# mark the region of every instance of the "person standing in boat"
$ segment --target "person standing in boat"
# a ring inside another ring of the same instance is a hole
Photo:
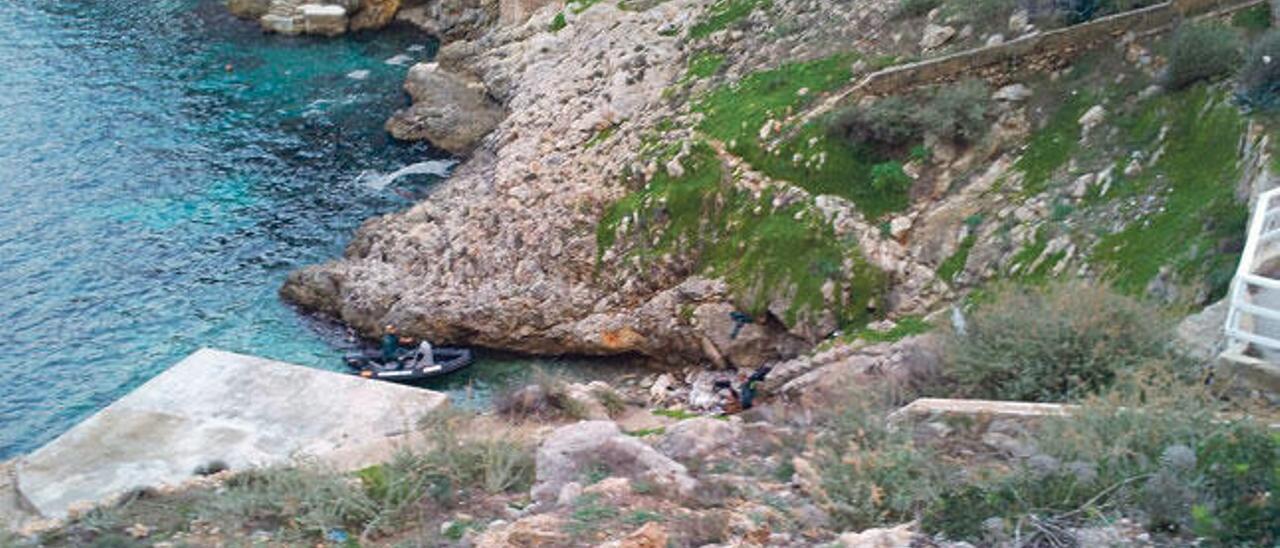
[[[388,324],[385,328],[381,346],[381,352],[383,363],[389,363],[394,362],[397,358],[401,347],[407,347],[413,344],[413,339],[406,337],[399,337],[397,327],[393,324]]]

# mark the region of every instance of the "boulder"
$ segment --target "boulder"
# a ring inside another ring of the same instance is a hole
[[[1025,101],[1030,98],[1033,94],[1032,90],[1024,84],[1018,83],[1003,86],[993,94],[992,98],[997,101],[1013,103],[1020,103]]]
[[[382,28],[389,24],[394,18],[401,6],[401,0],[362,0],[360,9],[354,13],[350,20],[350,30],[357,31]]]
[[[508,26],[520,25],[527,21],[534,12],[546,5],[553,3],[555,0],[498,0],[499,22],[501,25]]]
[[[665,435],[657,444],[657,449],[666,455],[680,462],[697,462],[730,449],[742,434],[742,425],[733,422],[704,417],[682,421],[668,428]]]
[[[692,317],[694,328],[703,342],[703,352],[714,365],[750,369],[755,369],[771,359],[792,357],[800,353],[805,346],[803,339],[787,331],[785,327],[767,317],[753,319],[753,323],[744,324],[738,329],[733,314],[738,310],[732,304],[721,302],[703,304],[694,309]]]
[[[623,434],[614,422],[606,421],[585,421],[556,429],[539,447],[536,456],[536,482],[531,493],[536,503],[547,506],[556,502],[564,485],[579,480],[590,471],[604,469],[614,476],[651,483],[665,494],[684,497],[691,495],[697,483],[683,466],[636,439]]]
[[[946,43],[958,33],[954,27],[932,24],[928,24],[925,29],[920,44],[921,48],[927,50],[938,48]]]
[[[1078,121],[1082,129],[1082,141],[1086,138],[1094,128],[1102,124],[1106,119],[1107,111],[1100,105],[1095,105],[1083,114]]]
[[[668,544],[668,533],[662,525],[656,522],[649,522],[622,539],[601,544],[601,548],[665,548]]]
[[[303,30],[308,34],[335,36],[346,32],[348,23],[347,10],[343,6],[331,4],[304,4],[298,8],[303,21]]]
[[[285,15],[273,13],[268,13],[260,18],[259,22],[264,31],[290,35],[302,34],[304,26],[300,18],[293,15]]]
[[[1227,314],[1229,309],[1229,302],[1224,298],[1208,306],[1199,312],[1188,316],[1178,324],[1176,331],[1178,345],[1188,356],[1206,363],[1212,361],[1226,346],[1226,342],[1223,327],[1226,323]]]
[[[847,354],[834,356],[820,365],[791,379],[782,376],[767,379],[766,390],[777,390],[786,396],[796,398],[810,405],[820,406],[845,395],[842,391],[851,386],[859,386],[875,381],[887,382],[900,386],[908,386],[923,381],[941,369],[941,346],[939,337],[931,333],[907,338],[895,343],[883,343],[858,349]]]
[[[566,524],[564,519],[553,514],[539,514],[526,517],[509,524],[497,524],[489,528],[476,539],[475,544],[476,548],[506,548],[514,546],[529,547],[549,547],[571,545],[571,539],[563,530]]]
[[[427,140],[436,146],[456,154],[469,154],[503,119],[504,113],[501,107],[490,99],[481,83],[443,69],[436,63],[420,63],[410,69],[404,88],[413,97],[413,105],[394,114],[385,127],[395,138],[405,140]]]
[[[1030,15],[1028,11],[1024,9],[1019,9],[1010,15],[1008,22],[1008,29],[1016,35],[1028,30],[1030,23]]]
[[[912,522],[903,524],[890,528],[875,528],[856,533],[846,533],[840,536],[837,545],[844,548],[909,548],[915,545],[916,535],[914,531],[916,525]]]
[[[237,17],[256,20],[267,14],[271,6],[271,0],[227,0],[227,8],[232,14]]]

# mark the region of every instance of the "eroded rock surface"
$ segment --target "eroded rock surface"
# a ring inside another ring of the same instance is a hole
[[[666,20],[690,20],[699,2],[673,1],[644,12],[627,12],[602,3],[572,16],[572,25],[553,33],[546,30],[554,11],[543,8],[525,25],[494,30],[474,42],[456,42],[443,48],[436,64],[416,66],[405,88],[420,101],[390,122],[393,131],[424,136],[444,147],[462,151],[484,132],[478,125],[465,135],[444,135],[462,128],[444,121],[479,122],[458,105],[471,102],[485,118],[498,112],[481,97],[489,96],[505,107],[506,116],[460,168],[429,199],[407,211],[369,220],[358,232],[342,260],[293,272],[282,290],[283,296],[307,309],[331,314],[371,335],[384,323],[396,322],[408,333],[444,343],[465,343],[532,353],[600,355],[643,354],[680,364],[716,356],[722,361],[752,363],[798,353],[797,338],[780,325],[750,326],[734,339],[726,322],[734,298],[724,283],[673,271],[642,280],[614,279],[597,271],[596,228],[604,208],[619,197],[630,151],[640,146],[640,135],[620,132],[587,150],[586,143],[618,123],[659,113],[662,91],[681,75],[684,55],[675,38],[658,32]],[[431,115],[439,115],[441,135],[426,135]],[[690,313],[706,305],[700,321]]]
[[[504,116],[502,108],[491,99],[480,82],[443,69],[436,63],[420,63],[410,68],[404,88],[413,99],[413,105],[398,112],[386,123],[386,128],[394,137],[404,140],[426,140],[440,148],[456,154],[468,154],[499,124]]]
[[[617,477],[642,480],[674,496],[689,496],[697,484],[684,467],[641,441],[623,434],[614,422],[607,421],[587,421],[558,428],[539,447],[536,458],[536,483],[531,492],[535,502],[545,505],[555,503],[562,498],[562,489],[569,485],[578,483],[597,468]]]

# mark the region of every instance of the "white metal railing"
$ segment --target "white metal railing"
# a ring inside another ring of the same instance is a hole
[[[1275,356],[1280,357],[1280,278],[1271,277],[1271,272],[1261,270],[1280,257],[1280,202],[1280,189],[1274,189],[1261,194],[1251,218],[1247,239],[1236,274],[1230,289],[1230,303],[1225,329],[1228,340],[1237,344],[1254,345],[1267,357]]]

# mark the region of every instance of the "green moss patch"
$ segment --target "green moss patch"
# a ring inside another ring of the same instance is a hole
[[[612,136],[617,130],[618,126],[614,125],[615,126],[610,126],[598,132],[589,139],[584,145],[585,148],[590,149],[598,145]]]
[[[709,77],[715,74],[723,65],[726,59],[724,55],[719,53],[708,51],[702,51],[693,55],[689,61],[688,74],[688,79],[697,79]]]
[[[739,305],[756,316],[767,312],[770,303],[784,295],[791,303],[782,320],[792,326],[809,315],[831,308],[843,323],[866,322],[866,304],[883,292],[885,275],[865,261],[855,243],[838,240],[829,224],[806,201],[776,206],[771,191],[757,197],[734,187],[727,179],[717,156],[710,146],[699,142],[682,158],[683,174],[675,178],[662,170],[643,188],[623,198],[608,209],[597,228],[597,249],[601,253],[618,245],[619,232],[626,226],[627,243],[621,246],[628,259],[650,260],[669,255],[688,256],[698,271],[725,279],[738,297]],[[834,291],[829,300],[823,289],[830,283]]]
[[[548,30],[554,33],[559,31],[567,26],[567,22],[565,14],[562,12],[558,12],[549,25]]]
[[[835,90],[849,83],[851,78],[850,64],[859,57],[855,54],[841,54],[808,62],[785,64],[775,69],[753,73],[736,82],[714,89],[695,103],[694,108],[706,115],[697,129],[726,144],[732,152],[772,178],[787,181],[817,195],[827,194],[844,197],[854,201],[862,212],[874,218],[907,207],[909,189],[903,187],[877,188],[872,184],[872,167],[888,160],[869,148],[853,145],[844,140],[829,137],[823,122],[814,122],[798,130],[792,138],[780,143],[775,151],[766,149],[766,144],[785,129],[775,129],[761,142],[761,127],[767,122],[782,120],[810,104],[823,93]]]
[[[911,336],[923,334],[932,330],[935,326],[918,316],[907,316],[898,320],[892,329],[885,331],[878,331],[867,328],[858,331],[853,338],[873,343],[896,342]]]
[[[938,277],[944,281],[948,282],[952,282],[959,273],[962,272],[967,262],[970,251],[976,243],[976,237],[970,233],[960,244],[955,253],[954,253],[940,264],[937,270]]]
[[[1238,252],[1221,252],[1222,243],[1243,239],[1248,215],[1247,207],[1235,199],[1234,186],[1240,174],[1237,147],[1245,125],[1242,117],[1220,92],[1211,92],[1202,85],[1186,91],[1160,98],[1149,105],[1170,125],[1163,152],[1156,163],[1131,181],[1124,181],[1123,185],[1135,187],[1126,191],[1158,196],[1163,203],[1144,217],[1132,220],[1124,230],[1105,236],[1096,249],[1094,260],[1109,267],[1119,289],[1139,294],[1163,266],[1172,266],[1182,280],[1206,279],[1217,293],[1222,293],[1239,258]]]
[[[770,0],[719,0],[711,6],[703,16],[689,31],[690,37],[697,39],[706,37],[727,27],[731,24],[746,17],[757,8],[771,5]]]
[[[1084,92],[1076,92],[1065,99],[1050,117],[1046,126],[1034,134],[1021,158],[1017,161],[1014,167],[1025,174],[1023,185],[1024,193],[1028,195],[1036,194],[1047,188],[1055,173],[1068,163],[1073,153],[1077,150],[1081,131],[1079,119],[1092,104],[1092,96]]]

